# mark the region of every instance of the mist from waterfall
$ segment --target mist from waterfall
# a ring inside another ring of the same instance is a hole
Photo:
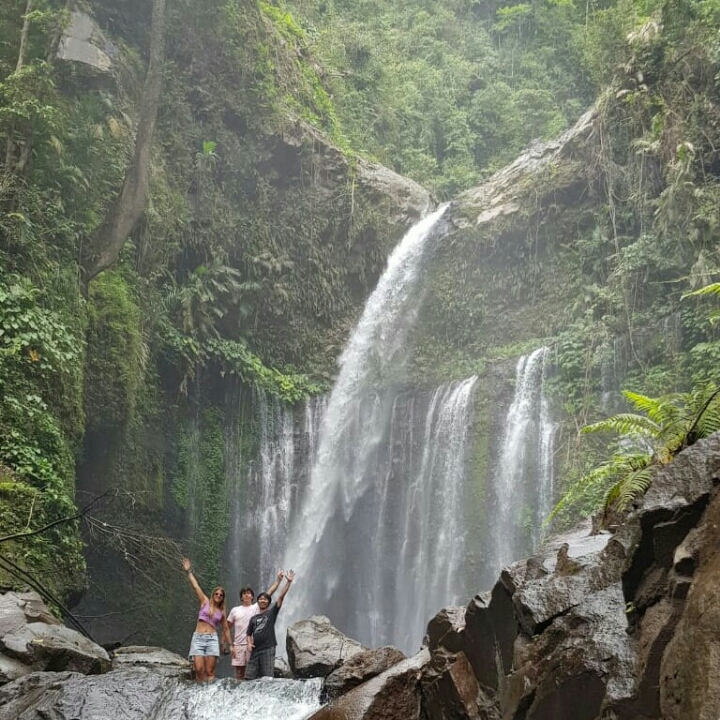
[[[495,577],[502,567],[525,556],[540,542],[542,534],[542,523],[552,508],[554,493],[553,483],[554,471],[554,442],[556,427],[552,419],[544,387],[549,349],[544,347],[519,358],[516,366],[514,396],[504,423],[504,435],[498,458],[489,483],[488,537],[491,550],[485,571],[485,577]]]

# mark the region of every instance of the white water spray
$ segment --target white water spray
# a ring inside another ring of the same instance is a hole
[[[542,522],[551,509],[553,498],[553,463],[555,427],[552,421],[544,388],[544,381],[548,348],[540,348],[528,356],[521,356],[516,367],[515,393],[505,421],[505,435],[498,463],[491,485],[493,499],[491,516],[488,523],[493,555],[489,558],[490,576],[495,576],[499,569],[529,553],[540,540]]]

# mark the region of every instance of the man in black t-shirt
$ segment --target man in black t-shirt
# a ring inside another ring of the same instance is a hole
[[[251,618],[247,631],[247,643],[250,654],[245,673],[245,679],[249,680],[261,677],[273,677],[276,648],[275,623],[284,599],[294,578],[294,572],[291,570],[283,574],[286,581],[274,605],[270,607],[271,597],[266,593],[261,593],[256,597],[260,612]]]

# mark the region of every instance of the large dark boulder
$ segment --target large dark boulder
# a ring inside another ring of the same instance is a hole
[[[592,532],[589,522],[570,533],[549,539],[535,556],[504,569],[492,591],[475,596],[464,613],[453,607],[441,612],[429,623],[427,637],[432,660],[423,670],[421,684],[427,718],[467,720],[505,718],[515,720],[701,720],[720,717],[720,692],[713,689],[720,666],[720,605],[716,590],[720,582],[720,562],[717,551],[720,544],[720,433],[689,448],[657,473],[650,491],[640,499],[615,534]]]
[[[391,646],[385,646],[380,648],[359,652],[348,659],[339,667],[328,675],[325,679],[323,687],[325,698],[333,700],[381,673],[405,659],[405,655],[399,650]]]
[[[305,620],[298,621],[288,628],[286,644],[288,659],[294,677],[301,678],[325,677],[353,656],[369,649],[358,642],[347,637],[332,625],[326,616],[313,616]]]
[[[480,686],[471,666],[463,652],[453,655],[440,670],[432,664],[422,672],[421,681],[424,713],[427,717],[436,720],[500,720],[500,713],[495,704]]]
[[[421,692],[419,683],[422,671],[431,660],[427,649],[423,649],[415,656],[398,663],[383,673],[357,687],[311,716],[310,720],[421,720]]]
[[[676,610],[677,625],[673,630],[661,659],[658,678],[660,686],[660,704],[663,720],[703,720],[720,716],[720,607],[720,552],[720,494],[715,494],[696,533],[676,556],[679,567],[692,574],[692,583],[684,603],[675,597],[671,602]],[[693,559],[692,565],[684,561],[688,553]]]

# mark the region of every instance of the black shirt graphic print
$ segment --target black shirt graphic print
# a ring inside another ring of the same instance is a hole
[[[247,635],[253,637],[253,649],[259,651],[267,649],[276,646],[275,623],[280,609],[275,603],[271,608],[252,617],[248,626]]]

